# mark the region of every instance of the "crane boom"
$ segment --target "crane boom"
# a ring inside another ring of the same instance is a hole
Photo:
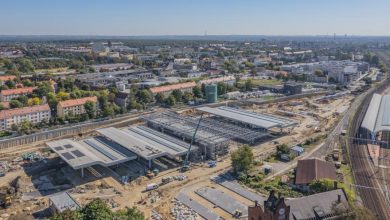
[[[203,112],[200,117],[195,130],[191,140],[190,145],[185,158],[184,163],[183,161],[182,171],[187,171],[189,168],[189,157],[193,143],[195,139],[196,134],[200,125],[201,119],[202,121],[203,114]]]

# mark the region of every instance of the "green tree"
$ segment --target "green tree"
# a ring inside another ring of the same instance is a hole
[[[182,97],[184,103],[188,103],[189,101],[193,100],[193,94],[189,92],[184,92],[183,96]]]
[[[31,61],[31,60],[23,58],[23,59],[20,60],[18,64],[19,64],[19,69],[18,67],[19,71],[20,71],[24,73],[29,73],[34,72],[35,68]]]
[[[320,69],[316,69],[314,73],[315,75],[319,77],[323,77],[324,76],[324,72]]]
[[[165,101],[167,105],[171,107],[176,105],[176,100],[174,96],[172,95],[168,96],[168,97]]]
[[[64,212],[56,214],[49,219],[52,220],[81,220],[83,219],[82,212],[81,214],[80,210],[74,211],[69,210],[65,210]]]
[[[158,93],[157,95],[156,93],[155,99],[158,104],[162,104],[163,103],[165,98],[163,93]]]
[[[89,203],[82,209],[83,217],[84,220],[102,220],[113,219],[114,215],[112,211],[110,209],[105,202],[100,199],[94,199]]]
[[[54,92],[54,90],[52,86],[47,82],[42,82],[44,83],[40,83],[37,87],[33,92],[33,93],[42,98],[42,97],[47,95],[48,93],[53,92]]]
[[[317,193],[329,191],[334,189],[334,181],[329,179],[321,179],[319,180],[313,180],[309,185],[310,191],[314,192],[312,193]]]
[[[217,93],[218,95],[222,95],[226,93],[227,91],[227,85],[225,83],[221,82],[220,81],[217,85]]]
[[[193,91],[194,97],[198,98],[202,98],[203,94],[202,96],[202,91],[200,87],[199,86],[195,86],[197,87],[194,87],[192,93]]]
[[[288,145],[284,144],[279,144],[281,145],[277,145],[276,148],[278,154],[288,154],[290,153],[290,149],[289,149]]]
[[[177,102],[181,102],[182,100],[183,93],[179,90],[173,90],[171,95],[174,97]]]
[[[116,212],[115,216],[119,219],[122,220],[144,220],[145,218],[144,214],[137,209],[136,207],[131,207],[133,208],[126,208],[125,210],[121,210],[117,212]]]
[[[231,154],[231,159],[234,172],[237,174],[242,173],[240,172],[247,173],[251,167],[253,163],[254,158],[251,146],[245,145],[244,146],[235,151]]]
[[[96,107],[94,102],[88,101],[87,101],[84,105],[85,110],[89,118],[94,118],[95,116],[95,111]]]
[[[23,107],[23,104],[19,101],[14,99],[10,101],[10,108],[19,108]]]
[[[13,89],[16,88],[15,82],[10,80],[7,80],[5,83],[5,84],[9,89]]]
[[[5,109],[4,105],[1,103],[0,104],[0,111]]]
[[[16,98],[20,103],[22,103],[23,106],[27,106],[28,104],[28,97],[23,95],[20,96]]]
[[[245,82],[245,90],[248,91],[252,90],[252,89],[254,86],[253,80],[251,79],[247,79]]]
[[[138,91],[136,95],[138,99],[139,102],[143,104],[148,104],[152,102],[153,98],[151,94],[148,90],[144,89],[139,91]]]

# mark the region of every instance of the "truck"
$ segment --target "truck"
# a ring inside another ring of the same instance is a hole
[[[166,176],[168,177],[163,177],[161,181],[163,181],[160,183],[165,184],[166,184],[173,181],[175,179],[171,176]]]
[[[217,162],[213,160],[211,161],[209,161],[208,164],[209,168],[212,168],[216,166]]]
[[[150,183],[152,184],[147,184],[146,187],[145,191],[146,189],[146,191],[150,191],[158,188],[159,186],[159,185],[155,183]]]

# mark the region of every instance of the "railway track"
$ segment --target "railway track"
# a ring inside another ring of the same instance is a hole
[[[382,187],[383,183],[378,182],[381,180],[390,183],[387,179],[382,177],[381,173],[386,172],[373,168],[369,160],[368,154],[366,149],[366,145],[358,140],[360,136],[360,126],[370,102],[372,96],[374,92],[380,92],[386,89],[389,85],[390,81],[388,79],[376,89],[370,92],[364,99],[361,104],[357,109],[348,130],[349,136],[355,138],[348,138],[349,154],[354,180],[356,185],[362,187],[357,187],[357,191],[365,207],[366,207],[375,215],[377,219],[384,220],[390,219],[390,207]],[[386,173],[385,175],[390,175],[390,173]]]

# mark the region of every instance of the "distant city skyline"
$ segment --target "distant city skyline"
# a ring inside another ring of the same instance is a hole
[[[331,35],[335,33],[339,36],[349,35],[372,36],[390,36],[390,1],[386,0],[369,1],[365,0],[329,0],[325,1],[307,0],[246,0],[198,0],[194,1],[180,0],[144,0],[140,1],[130,0],[42,0],[3,0],[0,9],[0,35],[95,35],[118,36],[177,35],[226,35]]]

